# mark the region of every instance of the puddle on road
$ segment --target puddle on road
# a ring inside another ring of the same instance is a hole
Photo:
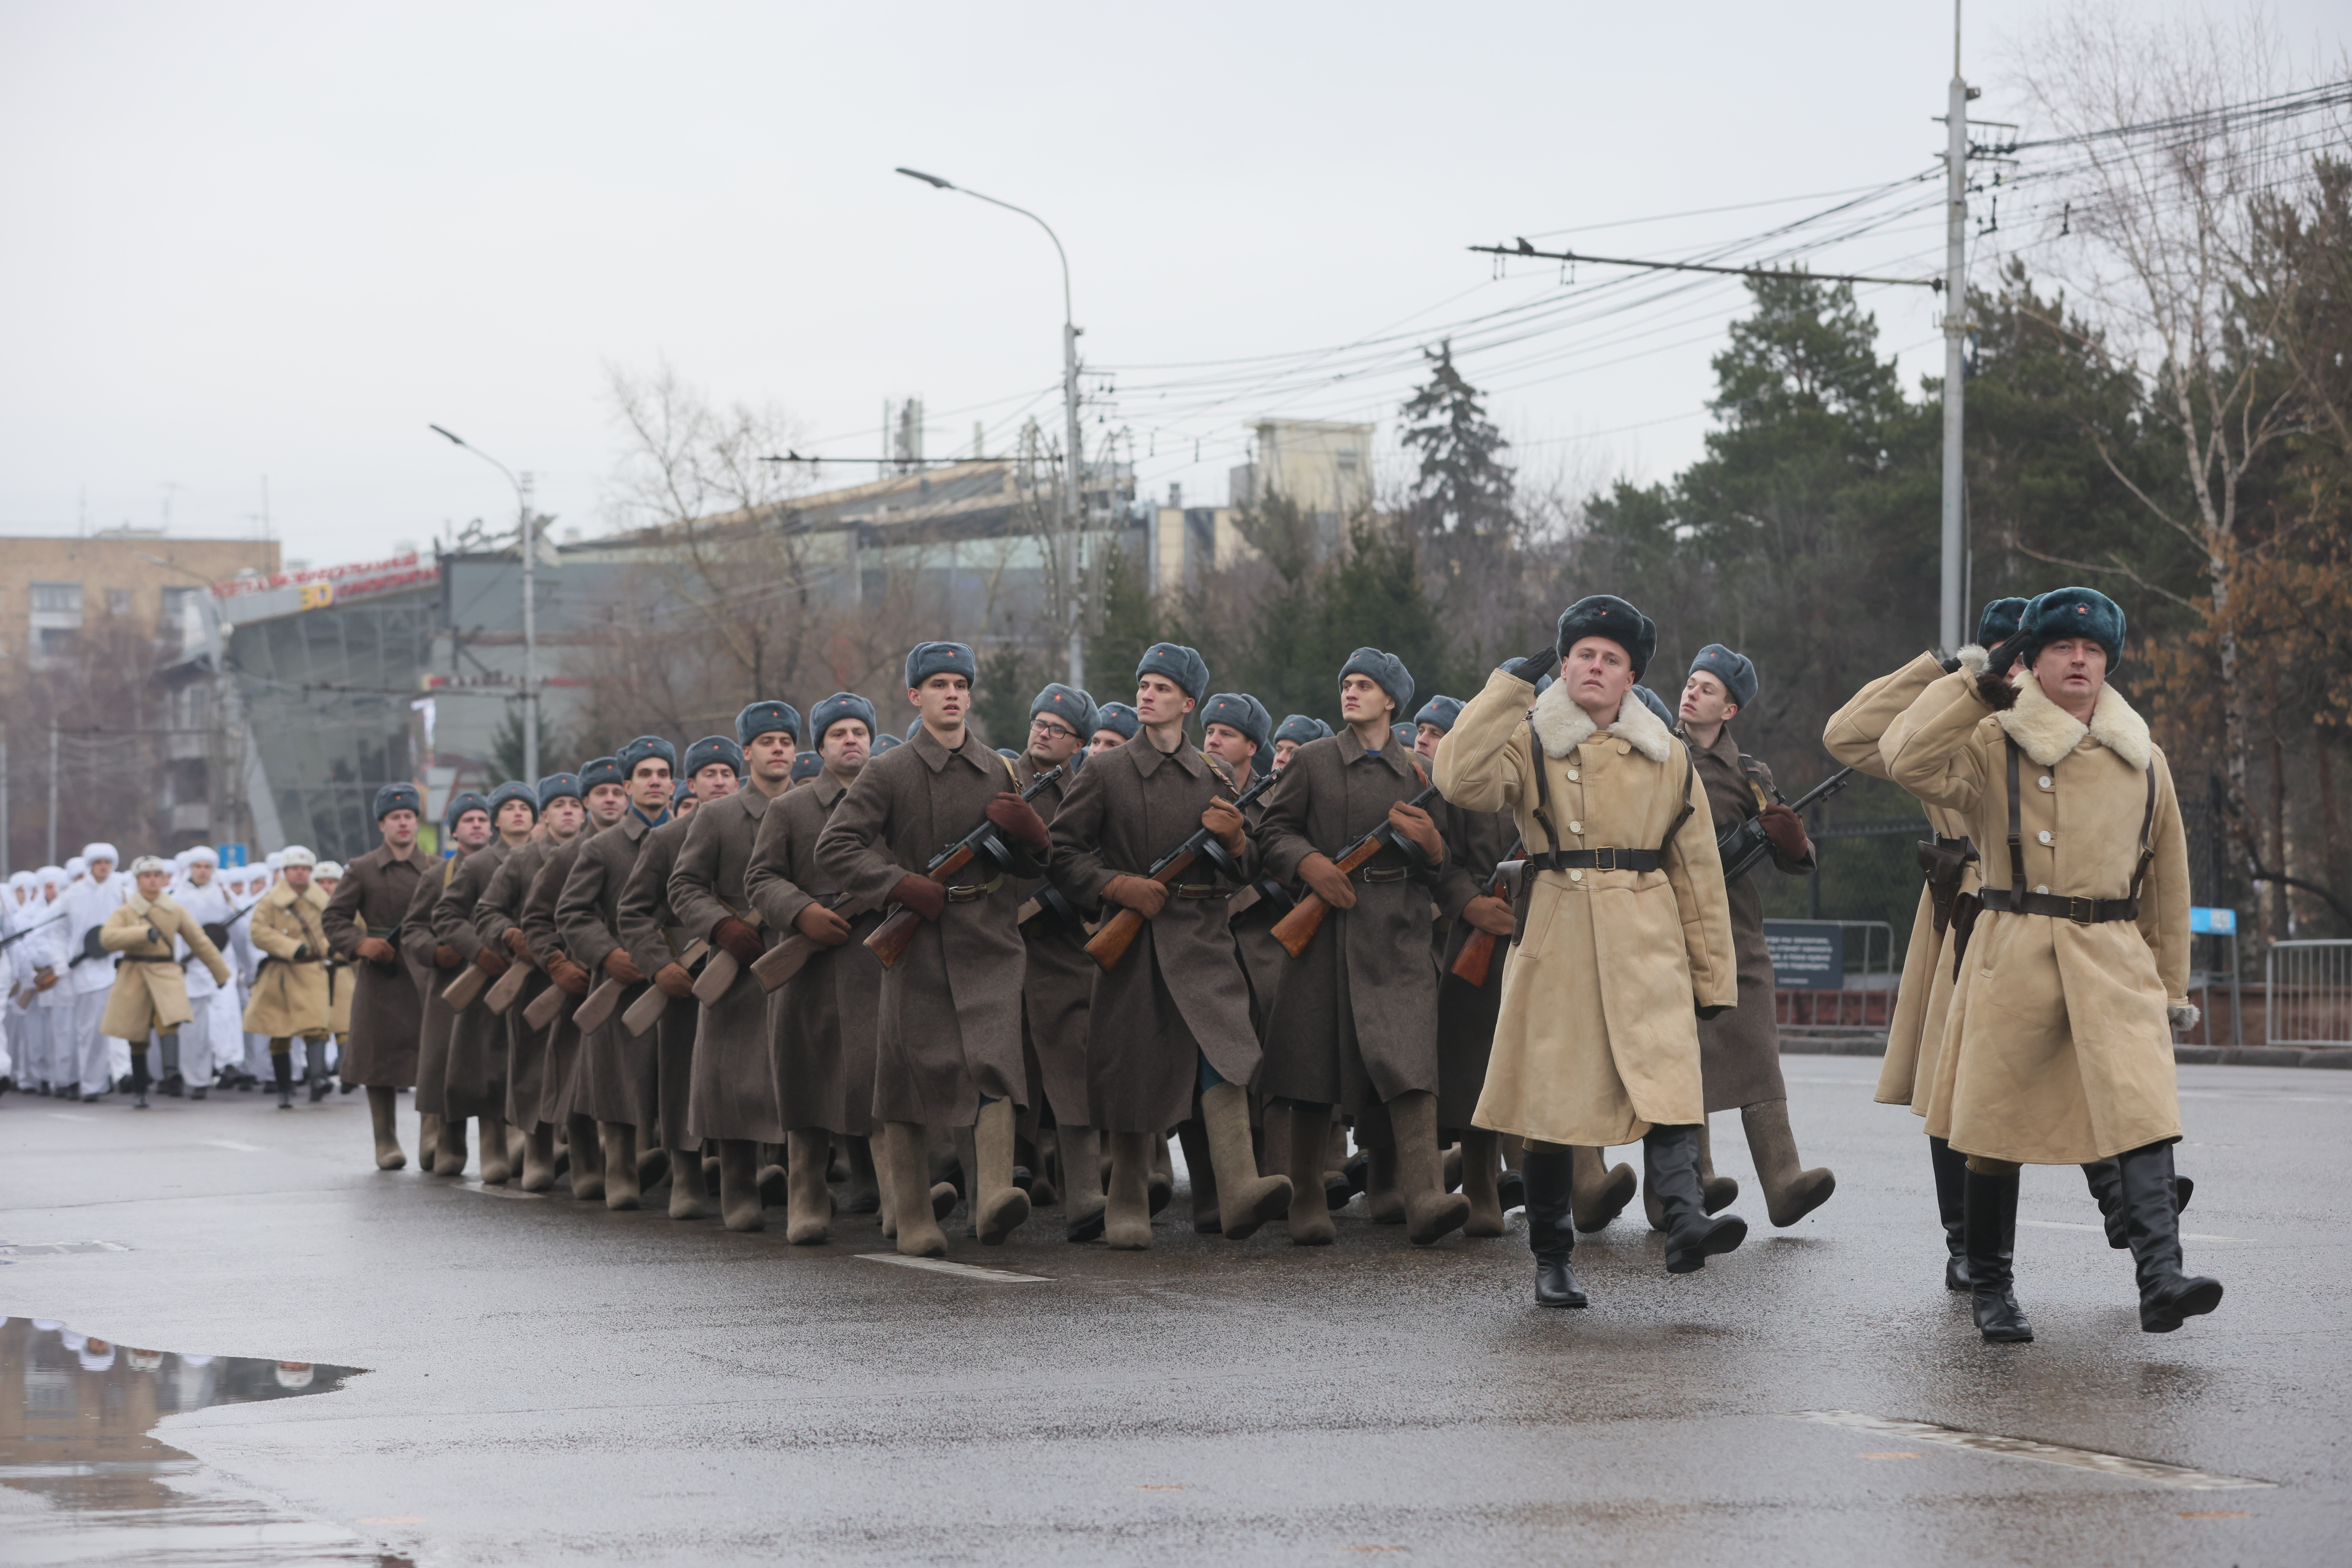
[[[152,1435],[164,1415],[209,1406],[333,1392],[362,1369],[302,1363],[155,1352],[89,1337],[60,1322],[10,1317],[0,1322],[0,1530],[9,1564],[152,1563],[361,1564],[404,1568],[406,1561],[341,1527],[307,1519],[226,1479]]]

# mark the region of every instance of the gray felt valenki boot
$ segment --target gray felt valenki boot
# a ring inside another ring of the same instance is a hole
[[[603,1201],[605,1190],[605,1177],[599,1124],[590,1116],[575,1113],[567,1116],[565,1134],[570,1167],[570,1185],[574,1200],[588,1202]]]
[[[1282,1175],[1260,1176],[1251,1139],[1246,1091],[1235,1083],[1222,1082],[1202,1092],[1201,1110],[1222,1235],[1231,1241],[1245,1240],[1265,1224],[1290,1212],[1294,1194],[1292,1179]]]
[[[902,1256],[937,1258],[946,1255],[946,1240],[934,1210],[926,1128],[919,1124],[894,1121],[884,1123],[882,1163],[886,1171],[885,1185],[893,1206],[892,1216],[897,1249]]]
[[[668,1205],[668,1216],[674,1220],[695,1220],[708,1217],[712,1211],[703,1163],[698,1149],[670,1150],[671,1193]]]
[[[551,1123],[537,1122],[526,1130],[520,1176],[517,1184],[521,1191],[544,1194],[551,1189],[556,1180],[555,1131]]]
[[[1113,1250],[1140,1250],[1150,1247],[1151,1237],[1150,1201],[1150,1135],[1114,1131],[1108,1134],[1113,1159],[1105,1217],[1105,1240]]]
[[[719,1141],[720,1173],[719,1202],[721,1217],[727,1230],[738,1232],[757,1232],[764,1229],[764,1207],[760,1188],[759,1145],[755,1140],[724,1139]]]
[[[1603,1166],[1603,1151],[1593,1146],[1572,1147],[1573,1193],[1571,1207],[1575,1230],[1588,1235],[1604,1228],[1631,1203],[1638,1185],[1632,1165],[1622,1163],[1611,1169]]]
[[[637,1131],[634,1123],[598,1121],[598,1144],[604,1169],[605,1206],[611,1211],[633,1211],[641,1207],[642,1194],[636,1145]]]
[[[982,1106],[972,1132],[977,1171],[971,1173],[975,1229],[982,1245],[1001,1245],[1030,1215],[1029,1194],[1013,1184],[1014,1107],[1009,1100],[996,1100]]]
[[[1835,1190],[1835,1175],[1827,1168],[1801,1169],[1784,1099],[1744,1106],[1740,1113],[1751,1155],[1767,1198],[1768,1217],[1776,1228],[1792,1226],[1828,1199]]]
[[[1058,1141],[1066,1240],[1073,1243],[1089,1242],[1103,1236],[1106,1220],[1106,1199],[1100,1171],[1101,1150],[1100,1134],[1094,1128],[1065,1124],[1059,1131]]]
[[[1464,1226],[1470,1213],[1470,1200],[1463,1194],[1447,1192],[1444,1185],[1443,1159],[1437,1139],[1435,1096],[1429,1091],[1410,1091],[1386,1102],[1395,1143],[1399,1185],[1404,1197],[1409,1240],[1418,1246],[1427,1246]]]
[[[1298,1246],[1328,1246],[1337,1238],[1325,1182],[1329,1122],[1327,1112],[1318,1107],[1294,1107],[1289,1117],[1288,1167],[1293,1191],[1286,1225],[1291,1240]]]
[[[406,1157],[398,1141],[396,1128],[397,1089],[387,1087],[368,1086],[366,1090],[374,1141],[376,1166],[381,1171],[398,1171],[405,1166]]]
[[[516,1167],[508,1126],[503,1119],[485,1116],[479,1120],[481,1151],[479,1178],[484,1184],[503,1185],[513,1178]]]
[[[1506,1234],[1498,1182],[1497,1134],[1488,1130],[1473,1128],[1463,1132],[1460,1145],[1463,1194],[1468,1199],[1471,1210],[1463,1228],[1466,1237],[1493,1237]]]
[[[791,1245],[813,1245],[827,1241],[833,1200],[826,1180],[829,1159],[829,1135],[822,1130],[796,1130],[788,1133],[788,1190],[786,1238]]]
[[[1223,1221],[1218,1194],[1217,1180],[1207,1131],[1198,1115],[1181,1123],[1175,1131],[1185,1159],[1191,1200],[1192,1226],[1196,1234],[1212,1235],[1221,1232]]]

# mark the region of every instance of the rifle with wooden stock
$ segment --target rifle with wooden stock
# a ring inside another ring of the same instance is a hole
[[[765,993],[772,993],[790,981],[814,957],[824,948],[795,930],[766,952],[751,965],[751,973]],[[845,893],[824,903],[824,908],[837,911],[848,900]]]
[[[1771,850],[1770,841],[1761,826],[1759,817],[1744,817],[1718,837],[1718,852],[1727,883],[1734,881],[1761,862]],[[1828,776],[1794,801],[1780,801],[1777,788],[1773,792],[1776,804],[1783,804],[1801,816],[1807,808],[1847,786],[1855,775],[1855,768],[1847,765]]]
[[[1168,888],[1200,858],[1206,858],[1215,872],[1232,883],[1247,884],[1247,876],[1204,825],[1152,864],[1143,876]],[[1086,944],[1086,951],[1104,972],[1111,972],[1120,963],[1145,925],[1145,918],[1134,909],[1120,907]],[[1247,805],[1272,786],[1276,776],[1269,773],[1255,782],[1231,803],[1238,809]]]
[[[648,984],[647,989],[623,1015],[623,1023],[632,1036],[641,1036],[653,1027],[672,998],[656,984]],[[714,951],[707,940],[696,939],[676,955],[674,962],[689,970],[706,954]],[[581,1024],[583,1033],[593,1026]],[[583,1002],[583,1013],[586,1010],[589,1002]],[[575,1013],[575,1023],[580,1023],[580,1015]]]
[[[1503,939],[1495,934],[1474,927],[1448,972],[1474,987],[1483,987],[1488,979],[1497,945]],[[1524,851],[1524,845],[1515,842],[1512,850],[1497,867],[1486,893],[1489,897],[1507,900],[1509,882],[1501,867],[1517,859]]]
[[[1329,912],[1331,907],[1310,889],[1302,894],[1288,913],[1272,928],[1272,933],[1293,958],[1301,957]],[[1391,822],[1385,820],[1354,842],[1334,863],[1340,874],[1351,876],[1372,859],[1382,848],[1395,847],[1409,857],[1421,855],[1420,847],[1402,837]],[[1436,784],[1430,784],[1405,804],[1420,809],[1440,795]]]
[[[1012,858],[994,824],[984,817],[977,826],[933,857],[921,874],[943,887],[977,859],[984,860],[1003,870],[1009,868]],[[886,969],[894,966],[910,943],[922,918],[904,905],[890,904],[881,923],[864,942]],[[1057,766],[1040,773],[1030,785],[1019,792],[1019,798],[1026,804],[1064,773],[1064,767]]]

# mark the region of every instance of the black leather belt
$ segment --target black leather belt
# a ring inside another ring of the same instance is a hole
[[[1360,869],[1356,875],[1366,885],[1383,885],[1403,881],[1410,874],[1406,868],[1375,868],[1368,866]]]
[[[1003,885],[1003,878],[1001,873],[984,885],[971,886],[949,886],[943,889],[948,903],[965,903],[981,900],[993,893]]]
[[[180,962],[173,957],[142,955],[121,952],[116,956],[121,962],[150,963],[175,963]]]
[[[1187,899],[1206,899],[1217,896],[1221,889],[1215,883],[1200,884],[1182,884],[1174,886],[1171,890],[1176,897]]]
[[[2098,899],[2015,891],[2006,889],[1984,888],[1979,895],[1983,910],[2032,914],[2063,919],[2083,925],[2136,920],[2140,912],[2137,897]]]
[[[1528,857],[1528,864],[1538,869],[1559,870],[1570,868],[1617,869],[1647,872],[1661,869],[1664,857],[1661,850],[1605,847],[1587,850],[1555,850]]]

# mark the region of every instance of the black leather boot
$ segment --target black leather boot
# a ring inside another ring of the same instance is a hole
[[[278,1098],[278,1110],[289,1110],[293,1108],[290,1058],[289,1053],[272,1052],[271,1060]]]
[[[2129,1151],[2117,1157],[2122,1203],[2140,1292],[2142,1330],[2158,1334],[2177,1330],[2187,1318],[2211,1312],[2222,1299],[2223,1288],[2217,1279],[2184,1274],[2173,1183],[2171,1144],[2166,1142]]]
[[[155,1086],[157,1092],[166,1097],[182,1098],[186,1089],[180,1067],[179,1036],[176,1030],[162,1030],[157,1032],[157,1042],[161,1054],[161,1076]]]
[[[1947,1140],[1930,1137],[1929,1142],[1939,1215],[1947,1240],[1948,1257],[1945,1281],[1948,1290],[1966,1290],[1970,1289],[1966,1237],[1965,1208],[1966,1156],[1950,1149]]]
[[[1536,1259],[1536,1301],[1540,1307],[1583,1308],[1589,1303],[1573,1273],[1571,1260],[1575,1230],[1571,1221],[1572,1153],[1566,1146],[1528,1144],[1522,1163],[1529,1242]]]
[[[1974,1321],[1988,1342],[2029,1342],[2034,1335],[2013,1294],[2013,1252],[2020,1175],[1984,1175],[1970,1168],[1965,1172],[1965,1234]]]
[[[1658,1196],[1664,1218],[1666,1267],[1670,1273],[1688,1273],[1704,1268],[1707,1257],[1729,1252],[1741,1245],[1748,1232],[1745,1220],[1733,1214],[1712,1217],[1706,1215],[1699,1173],[1698,1125],[1654,1126],[1643,1139],[1648,1190]]]
[[[2100,1208],[2109,1246],[2116,1250],[2126,1250],[2130,1246],[2118,1159],[2111,1159],[2084,1164],[2082,1168],[2093,1197]],[[2176,1215],[2188,1206],[2195,1186],[2191,1178],[2175,1174],[2171,1181]]]
[[[142,1049],[132,1052],[130,1079],[133,1094],[133,1110],[148,1110],[147,1090],[151,1083],[146,1051]]]

